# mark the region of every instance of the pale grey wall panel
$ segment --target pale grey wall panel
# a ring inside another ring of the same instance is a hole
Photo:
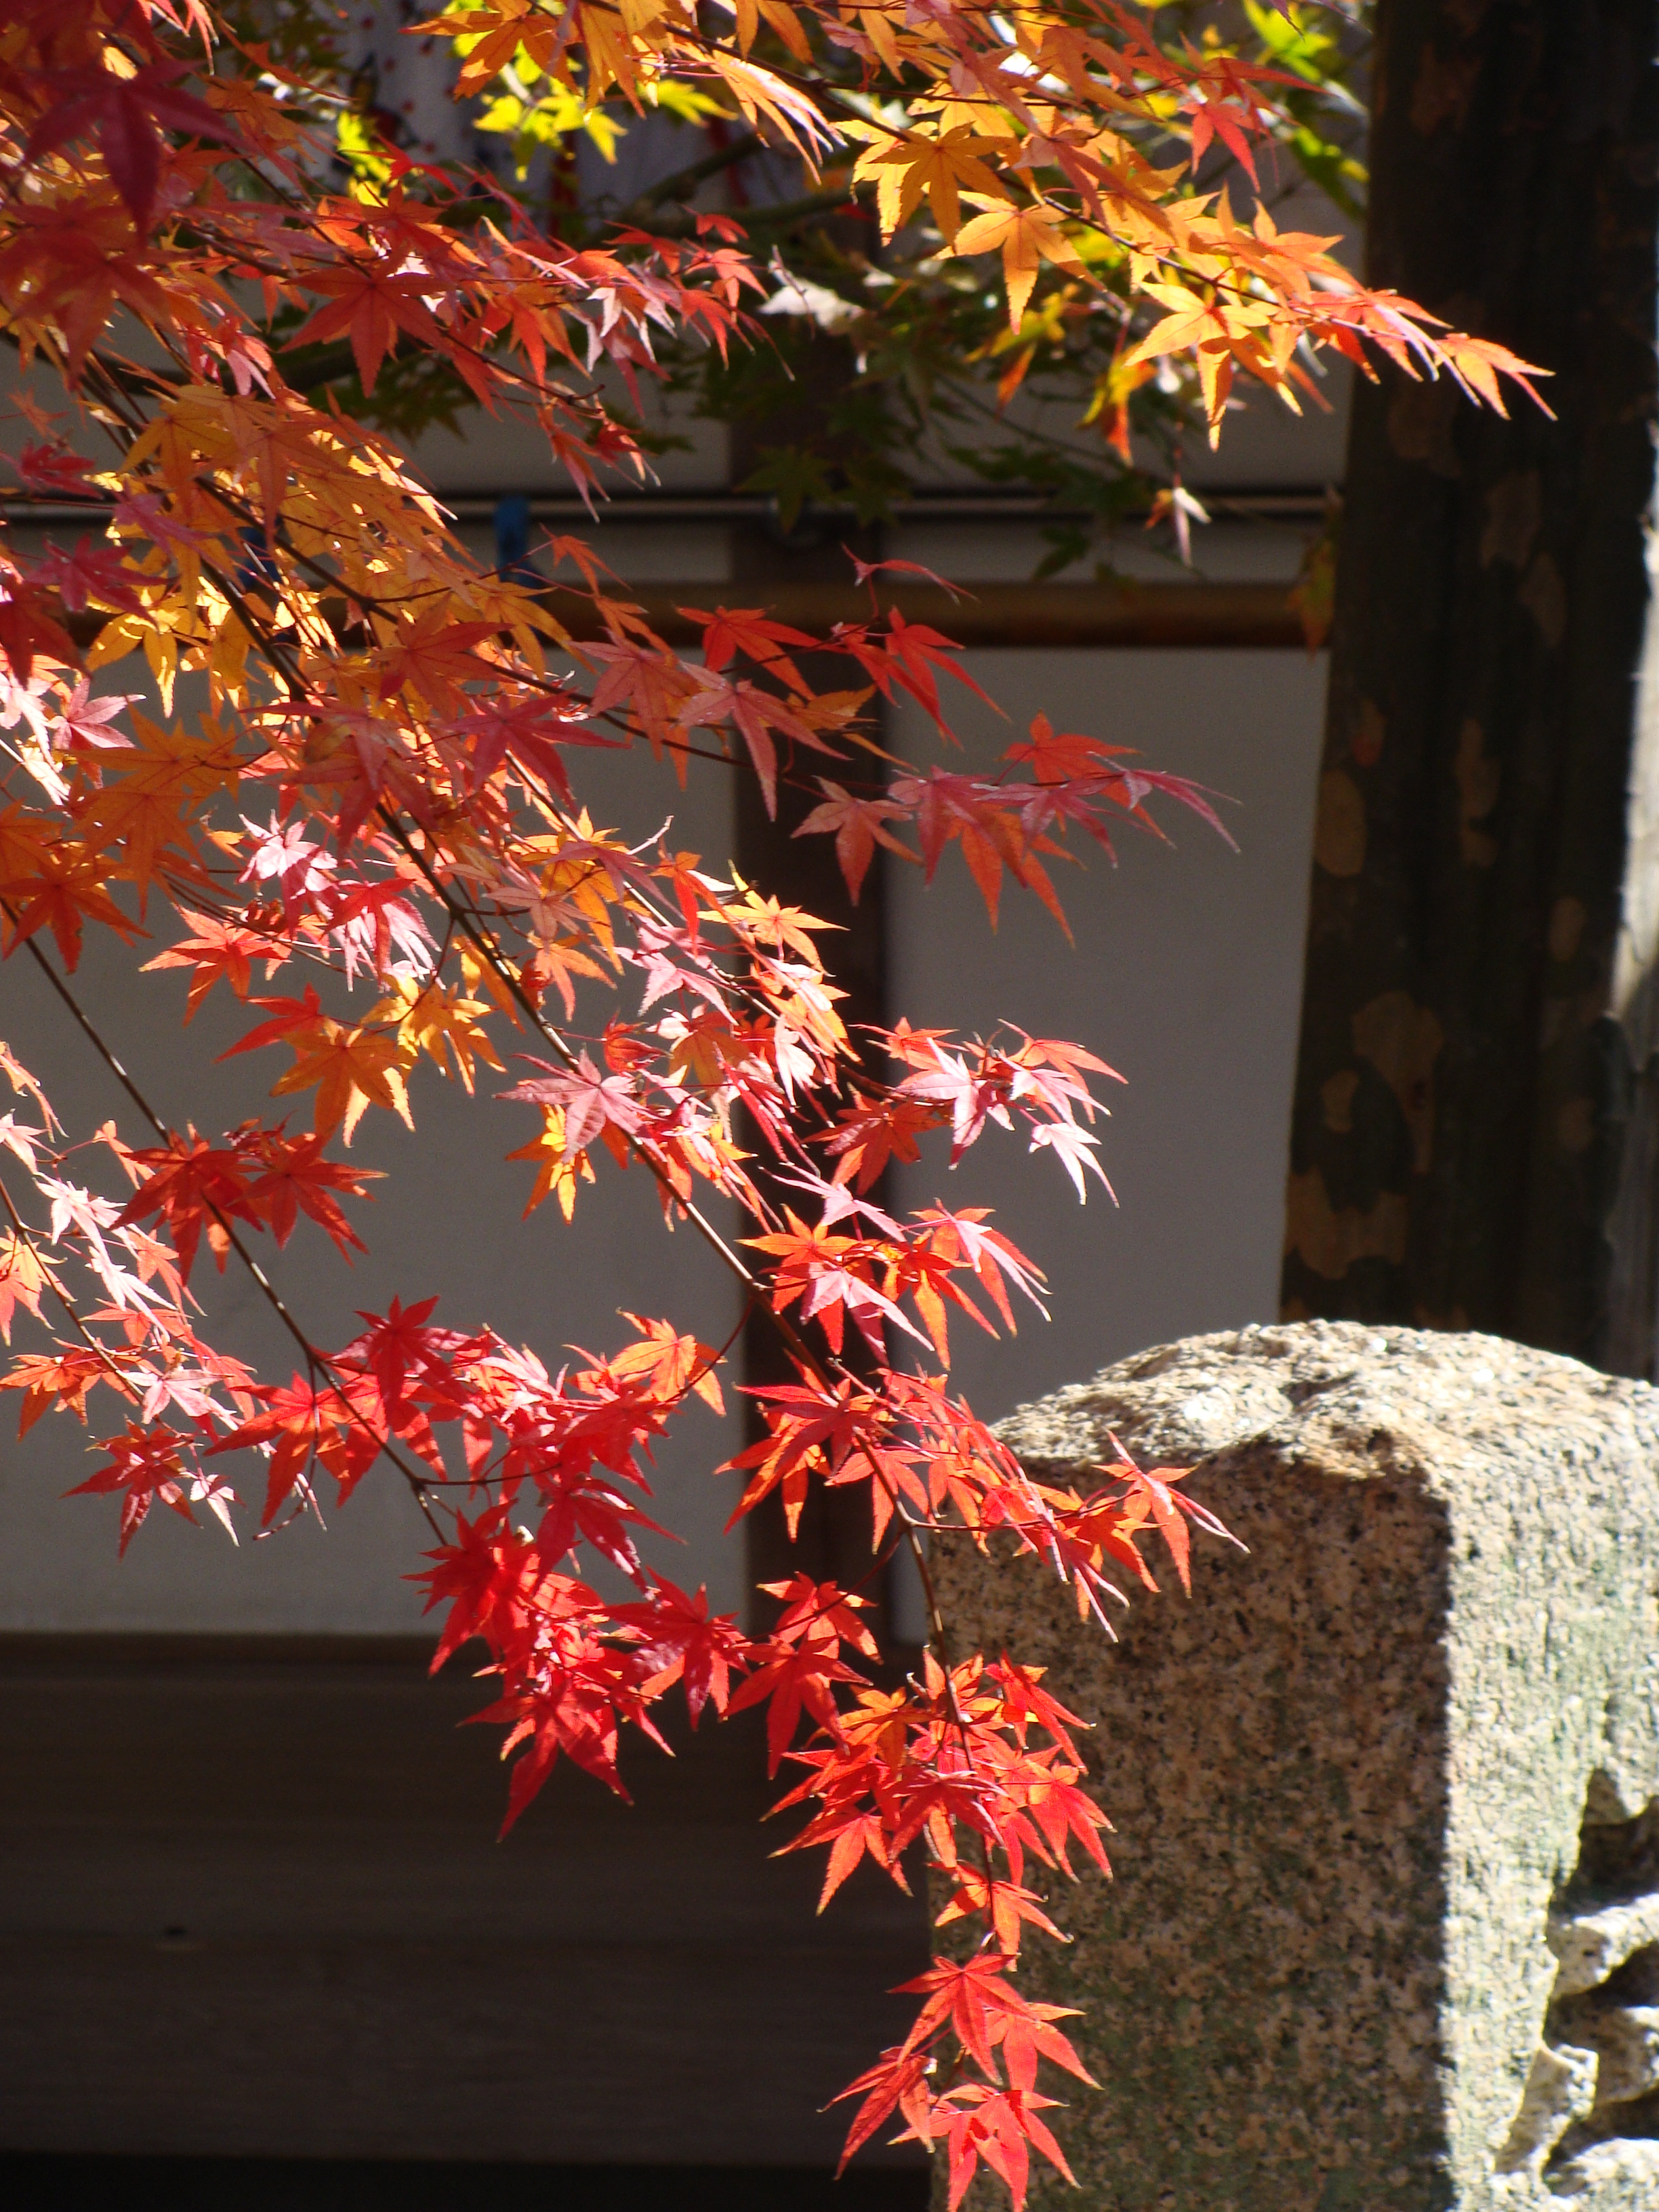
[[[364,1117],[348,1157],[390,1171],[375,1203],[346,1202],[370,1253],[346,1267],[318,1228],[302,1219],[285,1252],[257,1237],[262,1260],[317,1343],[335,1349],[356,1332],[355,1311],[441,1292],[437,1321],[462,1328],[488,1322],[557,1369],[572,1341],[599,1352],[627,1340],[618,1308],[668,1316],[718,1343],[738,1318],[730,1279],[687,1228],[664,1235],[654,1186],[638,1167],[622,1176],[605,1156],[568,1228],[551,1203],[521,1222],[534,1169],[503,1158],[537,1133],[536,1111],[489,1097],[532,1070],[516,1066],[501,1077],[483,1069],[477,1103],[428,1067],[411,1084],[416,1134],[378,1110]],[[419,1595],[404,1579],[432,1540],[399,1478],[379,1469],[337,1514],[324,1498],[327,1533],[309,1522],[234,1550],[215,1527],[196,1532],[159,1507],[118,1563],[113,1503],[59,1495],[91,1469],[81,1429],[62,1415],[48,1416],[19,1443],[15,1396],[0,1397],[0,1628],[368,1632],[416,1627]],[[76,989],[165,1121],[216,1133],[248,1115],[281,1112],[266,1094],[290,1060],[284,1048],[214,1063],[253,1023],[221,987],[191,1030],[180,1031],[185,983],[176,972],[135,977],[136,962],[91,932]],[[734,1478],[710,1472],[738,1446],[738,1425],[694,1403],[663,1444],[657,1489],[660,1518],[688,1541],[651,1547],[664,1571],[734,1607],[741,1597],[741,1542],[720,1533],[735,1498]],[[130,1144],[154,1140],[24,953],[0,967],[0,1033],[40,1075],[77,1137],[112,1115]],[[597,821],[640,840],[674,817],[670,844],[698,849],[716,867],[730,848],[730,790],[720,770],[696,775],[684,799],[667,769],[589,752],[574,768]],[[295,1350],[234,1258],[217,1278],[204,1247],[191,1284],[212,1317],[210,1338],[285,1382]],[[613,1008],[634,1009],[639,986],[629,979],[614,1000],[596,992],[579,1004],[579,1020],[597,1030]],[[251,1459],[236,1470],[244,1497],[257,1499],[264,1479]],[[312,1094],[293,1100],[292,1127],[308,1126]],[[111,1398],[95,1409],[107,1429],[122,1418]],[[110,1188],[103,1164],[88,1162],[86,1178]],[[269,988],[297,989],[290,971]]]
[[[1322,667],[1290,653],[1010,653],[975,655],[974,673],[1023,720],[1043,705],[1057,724],[1126,742],[1242,799],[1229,812],[1242,852],[1167,811],[1174,848],[1126,836],[1118,869],[1056,870],[1078,939],[1073,951],[1035,903],[1012,888],[994,935],[954,854],[930,891],[904,867],[893,887],[895,1004],[916,1021],[980,1024],[1005,1013],[1097,1048],[1130,1079],[1103,1131],[1103,1154],[1122,1203],[1078,1206],[1059,1168],[994,1132],[954,1176],[937,1148],[901,1182],[904,1204],[982,1202],[1054,1279],[1053,1324],[1030,1317],[1014,1344],[994,1344],[964,1322],[955,1330],[958,1379],[977,1406],[995,1414],[1147,1342],[1273,1312]],[[379,1204],[354,1208],[373,1254],[348,1271],[307,1223],[272,1269],[325,1344],[344,1339],[355,1309],[441,1290],[443,1319],[492,1324],[556,1363],[564,1343],[615,1344],[617,1307],[678,1316],[708,1337],[732,1325],[736,1306],[718,1270],[684,1231],[665,1238],[644,1177],[605,1168],[568,1231],[550,1207],[520,1224],[530,1170],[501,1157],[534,1131],[526,1109],[479,1106],[428,1074],[417,1084],[416,1138],[381,1115],[365,1121],[353,1153],[397,1172]],[[0,1627],[381,1632],[415,1625],[417,1598],[402,1577],[417,1565],[425,1530],[396,1480],[377,1474],[323,1532],[308,1524],[237,1550],[157,1510],[123,1563],[116,1561],[112,1506],[59,1497],[86,1469],[79,1430],[58,1418],[16,1443],[14,1413],[0,1408]],[[177,1025],[184,986],[88,953],[87,996],[168,1118],[222,1127],[258,1110],[286,1058],[274,1050],[211,1069],[207,1058],[242,1032],[228,1004],[202,1015],[185,1062]],[[662,1457],[662,1517],[691,1540],[661,1553],[664,1568],[735,1607],[741,1589],[741,1544],[721,1535],[733,1480],[709,1473],[736,1445],[736,1427],[693,1407]],[[0,969],[0,1032],[48,1071],[64,1106],[83,1127],[121,1109],[119,1096],[21,957]],[[682,803],[668,777],[629,789],[631,769],[597,757],[583,766],[599,817],[642,836],[675,808],[675,839],[714,860],[729,849],[729,794],[714,780]],[[289,1372],[288,1347],[244,1277],[214,1278],[204,1258],[195,1280],[230,1345]],[[959,691],[970,760],[986,758],[1007,732]],[[928,757],[926,727],[907,716],[900,743]]]
[[[1053,1322],[1022,1317],[1017,1341],[996,1343],[963,1321],[951,1329],[956,1379],[980,1412],[995,1416],[1141,1346],[1189,1333],[1272,1317],[1275,1308],[1324,665],[1292,653],[1148,652],[970,655],[972,674],[1012,715],[1011,727],[953,687],[950,709],[969,763],[985,763],[1042,708],[1057,726],[1142,748],[1150,764],[1180,770],[1242,801],[1223,811],[1242,849],[1234,854],[1193,817],[1164,806],[1173,848],[1131,831],[1119,840],[1120,865],[1052,870],[1077,939],[1074,950],[1034,899],[1009,884],[994,935],[957,854],[949,855],[930,890],[916,868],[895,868],[894,1005],[916,1024],[980,1029],[1008,1016],[1035,1033],[1083,1042],[1129,1079],[1107,1085],[1114,1118],[1097,1126],[1103,1161],[1121,1201],[1115,1210],[1094,1183],[1082,1209],[1058,1164],[993,1129],[951,1174],[939,1139],[897,1179],[903,1204],[992,1205],[997,1222],[1051,1277]],[[939,757],[924,716],[907,712],[897,744],[915,760]]]

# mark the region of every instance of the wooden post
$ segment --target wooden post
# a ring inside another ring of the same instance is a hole
[[[854,907],[829,838],[793,835],[816,803],[814,757],[796,752],[789,764],[809,788],[778,787],[776,818],[768,817],[756,777],[738,777],[737,865],[761,890],[835,925],[821,950],[842,997],[837,1010],[852,1033],[887,1019],[884,866],[878,849]],[[872,1601],[872,1626],[885,1641],[885,1589],[873,1566],[868,1504],[852,1490],[819,1488],[810,1499],[793,1543],[786,1532],[781,1499],[775,1494],[751,1514],[746,1524],[747,1564],[752,1583],[778,1580],[797,1571],[856,1589]],[[792,621],[779,602],[794,600],[808,625],[825,611],[813,600],[842,602],[854,575],[848,550],[867,560],[879,556],[878,534],[839,518],[820,532],[809,526],[789,532],[741,522],[732,531],[731,601],[738,605],[766,605]],[[832,463],[837,455],[826,427],[838,380],[846,375],[845,350],[823,339],[797,348],[791,404],[758,423],[736,422],[732,432],[732,476],[740,483],[755,469],[768,445],[792,443],[811,447]],[[747,1384],[793,1382],[795,1371],[767,1316],[755,1313],[743,1332],[742,1367]],[[840,655],[796,653],[806,682],[825,692],[865,689],[857,665]],[[776,1199],[812,1218],[813,1208],[799,1194],[778,1186]],[[767,1432],[751,1401],[745,1401],[747,1437],[752,1443]],[[867,611],[867,601],[836,617],[858,619]],[[769,1164],[765,1146],[757,1139],[761,1170]],[[861,776],[869,771],[854,760],[848,772]],[[860,1356],[855,1340],[848,1346],[849,1358]],[[872,1048],[872,1066],[885,1066]]]

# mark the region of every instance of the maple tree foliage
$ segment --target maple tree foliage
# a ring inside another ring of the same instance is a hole
[[[233,1055],[279,1054],[275,1114],[217,1133],[167,1127],[123,1075],[145,1140],[63,1129],[41,1073],[0,1047],[14,1104],[0,1121],[0,1319],[25,1429],[53,1409],[99,1427],[88,1492],[118,1499],[123,1550],[156,1504],[234,1527],[249,1468],[264,1529],[377,1477],[410,1485],[434,1539],[421,1577],[442,1622],[434,1663],[481,1644],[510,1761],[509,1823],[563,1756],[620,1791],[619,1741],[678,1692],[692,1721],[763,1706],[771,1765],[805,1820],[788,1848],[825,1850],[824,1901],[866,1858],[902,1886],[922,1863],[965,1947],[920,1978],[912,2029],[856,2082],[848,2154],[886,2124],[947,2150],[952,2203],[983,2164],[1023,2200],[1031,2151],[1060,2164],[1038,2068],[1084,2074],[1054,2009],[1018,1994],[1022,1942],[1055,1932],[1040,1879],[1106,1863],[1072,1716],[1015,1656],[952,1653],[942,1620],[914,1675],[895,1687],[878,1670],[866,1593],[793,1576],[758,1635],[646,1565],[651,1448],[693,1395],[720,1406],[726,1352],[662,1316],[558,1373],[490,1330],[447,1328],[426,1284],[330,1349],[277,1293],[259,1249],[319,1229],[343,1255],[360,1244],[368,1175],[342,1155],[366,1114],[413,1119],[421,1085],[443,1078],[507,1102],[533,1208],[630,1165],[656,1181],[665,1216],[706,1236],[787,1347],[794,1379],[752,1391],[765,1434],[738,1456],[741,1516],[776,1492],[792,1533],[814,1485],[865,1490],[878,1562],[945,1528],[1032,1555],[1097,1623],[1158,1542],[1188,1583],[1191,1528],[1226,1534],[1173,1470],[1105,1464],[1086,1493],[1035,1480],[949,1385],[951,1322],[1010,1328],[1043,1280],[980,1208],[884,1211],[877,1179],[933,1137],[954,1162],[994,1124],[1100,1182],[1091,1054],[1012,1029],[980,1039],[894,1025],[881,1080],[848,1038],[813,915],[671,847],[599,829],[580,801],[582,749],[635,747],[646,781],[707,755],[817,799],[798,834],[831,836],[854,898],[878,845],[939,867],[956,847],[992,913],[1009,882],[1059,909],[1046,862],[1173,804],[1212,819],[1204,792],[1038,714],[993,774],[890,760],[866,709],[903,694],[950,736],[940,675],[963,676],[951,641],[884,605],[880,568],[861,568],[869,614],[813,640],[753,608],[701,610],[702,655],[675,653],[580,540],[550,541],[590,597],[602,636],[574,642],[543,591],[481,567],[388,438],[284,378],[285,352],[343,343],[366,395],[397,356],[422,352],[547,442],[580,486],[641,459],[599,376],[650,377],[657,331],[743,346],[763,284],[741,224],[715,210],[675,241],[624,228],[601,248],[568,246],[481,180],[386,157],[383,175],[341,185],[301,75],[193,0],[20,0],[0,27],[0,318],[23,368],[48,366],[104,453],[93,463],[40,410],[15,466],[26,492],[87,498],[99,531],[69,551],[0,546],[0,934],[65,1000],[89,929],[188,981],[186,1021],[221,987],[247,1017]],[[1041,264],[1089,271],[1089,240],[1109,239],[1158,316],[1130,358],[1190,357],[1215,422],[1239,373],[1292,396],[1314,348],[1452,379],[1494,406],[1525,365],[1348,277],[1319,241],[1244,220],[1146,150],[1178,133],[1247,146],[1273,118],[1273,79],[1194,47],[1164,50],[1132,0],[981,13],[935,0],[744,0],[710,15],[678,0],[484,0],[422,27],[465,41],[464,90],[532,64],[580,106],[695,82],[811,173],[846,154],[899,225],[925,194],[953,252],[996,266],[1017,327]],[[207,1340],[191,1284],[204,1253],[250,1271],[295,1346],[290,1376],[261,1376]],[[808,645],[847,664],[845,689],[816,691],[795,658]],[[112,683],[142,654],[162,719]],[[582,1577],[583,1558],[606,1560],[633,1595],[606,1598]],[[702,1211],[713,1195],[745,1224],[733,1244]],[[198,678],[206,707],[175,711],[179,674]]]
[[[478,88],[449,121],[453,136],[571,243],[600,243],[619,218],[663,236],[689,234],[694,198],[741,208],[748,240],[770,284],[767,344],[716,352],[664,342],[671,389],[758,439],[744,489],[771,494],[786,527],[805,505],[885,520],[945,465],[1041,498],[1042,576],[1090,555],[1112,564],[1127,522],[1186,562],[1205,508],[1183,486],[1187,453],[1201,433],[1203,381],[1192,355],[1138,356],[1136,347],[1162,310],[1143,293],[1128,250],[1109,229],[1072,225],[1022,273],[1025,301],[1013,321],[980,255],[959,251],[960,234],[998,244],[994,205],[1004,118],[971,98],[937,126],[926,104],[894,96],[889,73],[866,68],[883,19],[857,19],[820,43],[805,18],[810,69],[849,126],[849,144],[814,177],[800,174],[700,80],[665,73],[646,82],[643,114],[614,82],[594,100],[538,60],[536,25],[493,78],[511,27],[476,0],[458,0],[453,15],[478,14],[481,28],[456,28],[453,58],[427,51],[420,66]],[[1164,50],[1201,53],[1214,86],[1252,64],[1273,74],[1251,129],[1238,127],[1224,105],[1183,126],[1180,90],[1172,85],[1121,118],[1121,131],[1157,164],[1188,161],[1189,195],[1261,189],[1285,223],[1286,198],[1311,185],[1320,214],[1356,223],[1363,214],[1364,106],[1372,15],[1366,0],[1165,0],[1145,27]],[[431,155],[432,104],[406,113],[408,53],[362,29],[345,34],[356,104],[339,112],[340,152],[364,170],[387,175],[383,140]],[[381,421],[406,425],[465,394],[439,363],[410,351],[374,400]],[[792,377],[804,374],[823,396],[808,434],[793,438],[776,413]],[[802,58],[784,21],[756,13],[752,54],[793,72]],[[320,10],[288,8],[282,20],[320,36]],[[663,158],[680,165],[639,191]]]

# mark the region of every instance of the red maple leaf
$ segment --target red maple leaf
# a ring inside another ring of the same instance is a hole
[[[652,1671],[641,1691],[645,1696],[658,1696],[677,1681],[682,1682],[689,1715],[694,1729],[709,1702],[722,1718],[727,1711],[732,1669],[748,1662],[753,1647],[732,1615],[711,1616],[706,1587],[690,1595],[671,1583],[658,1578],[648,1600],[614,1607],[614,1619],[639,1632],[639,1656]]]
[[[186,1491],[183,1454],[191,1440],[166,1426],[143,1428],[130,1423],[123,1435],[105,1440],[102,1449],[110,1455],[108,1462],[65,1495],[122,1493],[118,1551],[122,1557],[157,1498],[187,1521],[194,1521]]]
[[[860,799],[833,781],[819,778],[820,787],[829,795],[791,834],[796,837],[816,834],[835,834],[836,855],[853,902],[857,905],[861,887],[878,843],[907,860],[917,857],[884,827],[886,819],[904,817],[908,810],[885,799]]]
[[[126,76],[99,66],[42,71],[38,81],[57,100],[33,126],[24,150],[24,161],[31,161],[72,140],[95,137],[111,178],[129,208],[141,236],[149,233],[163,159],[161,128],[238,148],[246,144],[235,124],[194,96],[175,89],[177,79],[189,72],[190,64],[174,59],[149,62]]]

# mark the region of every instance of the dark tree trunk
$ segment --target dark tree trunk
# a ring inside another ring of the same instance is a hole
[[[1392,371],[1358,392],[1351,437],[1293,1129],[1284,1290],[1286,1313],[1477,1328],[1644,1372],[1651,1360],[1652,1244],[1613,1256],[1612,1218],[1652,1220],[1659,1141],[1639,1134],[1644,1039],[1632,1045],[1614,1007],[1639,997],[1640,948],[1626,952],[1614,998],[1647,588],[1644,524],[1652,477],[1658,8],[1653,0],[1380,0],[1367,275],[1548,368],[1553,422],[1522,402],[1509,422],[1475,409],[1448,384],[1415,384]]]

